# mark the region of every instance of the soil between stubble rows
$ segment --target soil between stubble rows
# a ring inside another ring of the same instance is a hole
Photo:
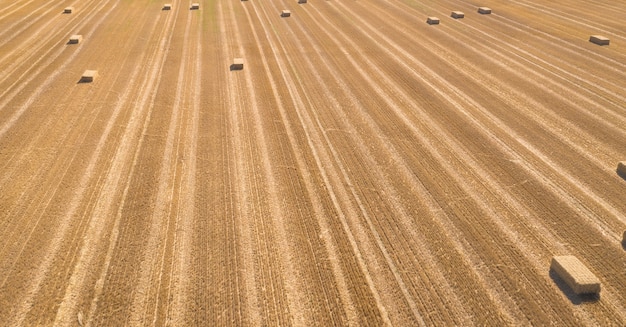
[[[536,0],[475,2],[451,0],[447,1],[275,1],[204,0],[197,11],[184,2],[174,2],[170,12],[154,1],[82,1],[70,15],[60,13],[67,4],[19,0],[0,9],[0,274],[0,324],[5,325],[334,325],[584,325],[623,326],[626,322],[626,252],[620,242],[626,226],[626,181],[615,173],[617,162],[626,160],[626,67],[624,22],[614,1],[545,3]],[[591,300],[572,296],[548,271],[552,255],[574,254],[602,280],[601,297]],[[611,37],[611,46],[600,47],[587,42],[591,33]],[[77,83],[86,69],[100,71],[94,83]],[[231,71],[229,67],[235,57],[245,58],[245,70]],[[72,33],[85,36],[80,45],[65,44]],[[478,4],[493,8],[491,16],[475,13]],[[450,19],[451,10],[465,11],[465,19]],[[441,25],[427,25],[427,16],[441,17]],[[291,9],[291,18],[280,18],[281,9]]]

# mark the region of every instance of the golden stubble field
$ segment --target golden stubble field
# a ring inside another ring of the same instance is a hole
[[[617,162],[626,160],[626,26],[623,3],[610,0],[516,1],[312,0],[300,5],[297,0],[198,0],[199,10],[190,10],[191,2],[172,1],[171,11],[157,1],[86,0],[81,2],[20,0],[0,5],[0,324],[6,326],[241,325],[391,325],[486,326],[557,325],[626,326],[626,251],[621,242],[626,225],[626,181],[616,173]],[[554,255],[575,255],[602,281],[600,297],[577,297],[548,268]],[[610,46],[594,45],[587,40],[596,33],[611,38]],[[78,83],[85,69],[99,71],[93,83]],[[229,70],[234,58],[244,58],[244,70]],[[479,5],[492,8],[492,15],[477,14]],[[465,12],[463,20],[449,17],[453,9]],[[428,16],[440,17],[440,25],[425,24]],[[84,36],[79,44],[67,44],[73,34]],[[75,6],[72,14],[62,14],[66,6]],[[291,10],[291,17],[280,17],[282,9]]]

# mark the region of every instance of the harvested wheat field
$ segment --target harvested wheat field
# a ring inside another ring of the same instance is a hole
[[[67,1],[17,0],[0,5],[0,323],[5,326],[205,326],[290,325],[301,326],[366,325],[425,326],[626,325],[626,245],[621,241],[626,227],[626,177],[617,173],[618,163],[626,161],[626,26],[622,1],[460,0],[310,0],[304,5],[295,0],[208,0],[171,3],[143,0],[103,0]],[[597,295],[578,295],[549,267],[554,256],[575,256],[602,285]],[[589,42],[591,34],[607,37],[611,44],[602,46]],[[97,71],[97,79],[81,83],[85,71]],[[80,43],[67,45],[71,35],[83,35]],[[442,17],[439,25],[429,26],[425,18]],[[451,11],[465,12],[463,20],[450,17]],[[477,12],[485,5],[493,11],[488,16]],[[291,11],[288,20],[279,16],[283,9]]]

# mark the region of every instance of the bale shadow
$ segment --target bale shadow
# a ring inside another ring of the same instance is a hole
[[[237,65],[235,64],[231,64],[229,68],[231,70],[229,71],[234,71],[243,70],[243,68],[241,68]]]
[[[94,81],[92,80],[90,80],[82,77],[77,81],[77,84],[90,84]]]
[[[625,250],[626,252],[626,238],[624,238],[621,243],[622,245],[623,250]]]
[[[622,179],[626,180],[626,172],[621,171],[619,168],[617,169],[616,170],[617,175],[621,177]]]
[[[585,303],[592,303],[600,301],[600,293],[590,294],[576,294],[558,275],[553,269],[550,269],[549,276],[570,301],[573,305],[579,305]]]

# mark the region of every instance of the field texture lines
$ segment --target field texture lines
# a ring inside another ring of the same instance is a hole
[[[614,1],[518,1],[324,0],[201,0],[193,11],[190,2],[172,2],[169,11],[156,1],[89,0],[71,3],[19,0],[0,6],[0,269],[0,326],[389,326],[521,326],[525,325],[626,326],[626,245],[621,241],[626,227],[626,178],[616,172],[619,161],[626,161],[626,6]],[[602,283],[599,295],[578,295],[549,267],[553,256],[575,256]],[[88,83],[79,81],[84,70],[98,70],[98,78]],[[609,46],[588,42],[591,34],[610,38]],[[439,24],[426,24],[426,17],[441,17]],[[476,12],[483,5],[493,9],[489,15]],[[451,11],[463,11],[464,18],[450,18]],[[68,42],[71,35],[83,35],[79,43]],[[243,69],[232,63],[242,57]]]

